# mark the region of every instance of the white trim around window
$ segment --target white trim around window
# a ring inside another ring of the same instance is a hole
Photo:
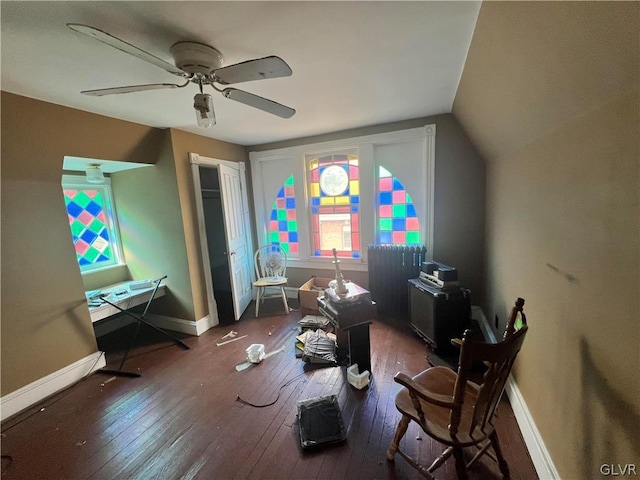
[[[429,257],[433,249],[435,148],[435,125],[431,124],[423,127],[411,129],[267,151],[250,152],[257,236],[260,242],[267,237],[270,211],[278,191],[290,174],[294,176],[298,227],[299,254],[297,258],[289,258],[290,267],[319,268],[330,268],[330,259],[319,259],[311,256],[310,222],[307,195],[307,168],[304,156],[353,149],[358,150],[360,175],[360,225],[361,259],[341,259],[344,268],[352,270],[366,270],[367,256],[367,245],[374,243],[376,236],[376,171],[379,165],[390,166],[393,174],[399,178],[413,198],[421,229],[421,235]]]

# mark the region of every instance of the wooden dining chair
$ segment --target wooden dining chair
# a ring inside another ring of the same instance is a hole
[[[462,340],[453,340],[452,344],[460,346],[460,355],[458,373],[447,367],[438,366],[430,368],[412,377],[398,372],[393,379],[404,386],[397,394],[395,400],[396,407],[402,415],[393,440],[387,452],[387,459],[393,462],[396,452],[428,479],[433,479],[432,473],[453,454],[457,475],[460,480],[467,479],[467,470],[485,453],[497,462],[504,478],[509,478],[509,469],[502,453],[493,421],[496,410],[515,359],[522,345],[528,329],[523,311],[524,300],[518,297],[508,320],[503,340],[498,343],[492,344],[474,340],[471,329],[466,331]],[[428,436],[447,446],[443,453],[427,468],[400,450],[400,443],[411,421],[416,422]],[[472,366],[483,363],[487,369],[480,383],[474,383],[469,378]],[[469,462],[464,461],[463,448],[474,448],[475,454]],[[489,447],[493,448],[495,456],[489,451]]]
[[[280,245],[274,244],[262,245],[257,249],[254,255],[254,263],[257,280],[253,284],[257,289],[255,312],[255,316],[258,317],[260,304],[264,302],[264,299],[273,298],[281,298],[286,313],[289,314],[290,310],[287,300],[285,288],[288,282],[286,275],[287,261],[287,256],[286,252]],[[269,290],[276,290],[276,293],[268,293]]]

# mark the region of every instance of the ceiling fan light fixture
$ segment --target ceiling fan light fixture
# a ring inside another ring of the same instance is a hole
[[[99,164],[91,164],[86,167],[85,173],[86,175],[86,182],[94,184],[99,184],[104,183],[105,179],[104,175]]]
[[[213,99],[211,95],[199,93],[194,96],[194,107],[196,114],[197,123],[199,127],[206,128],[216,124],[215,114],[213,104]]]

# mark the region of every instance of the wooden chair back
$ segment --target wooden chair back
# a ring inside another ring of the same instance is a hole
[[[281,246],[274,244],[259,246],[254,255],[254,261],[257,278],[286,277],[287,255],[285,251]]]
[[[528,329],[522,309],[525,301],[519,298],[514,306],[505,330],[505,337],[501,342],[494,344],[474,341],[470,330],[466,331],[462,341],[458,372],[454,393],[453,406],[450,415],[449,431],[453,436],[459,431],[464,405],[467,384],[473,366],[482,363],[487,367],[482,382],[479,386],[470,422],[465,422],[464,428],[472,437],[477,428],[482,432],[493,429],[492,419],[505,388],[508,378],[517,355],[521,348]],[[516,325],[518,319],[521,319],[521,325]]]

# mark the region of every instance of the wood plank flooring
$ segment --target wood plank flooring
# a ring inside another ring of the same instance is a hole
[[[142,373],[140,378],[116,377],[97,373],[2,423],[2,477],[8,479],[300,479],[415,479],[423,478],[400,457],[388,463],[385,456],[399,418],[393,399],[400,386],[392,380],[398,370],[412,375],[428,367],[424,343],[401,320],[379,319],[371,325],[372,381],[367,389],[356,390],[347,383],[345,367],[316,368],[295,357],[294,340],[300,313],[280,314],[281,302],[267,301],[261,308],[261,318],[253,318],[253,304],[238,323],[217,326],[199,337],[181,337],[192,349],[183,350],[168,339],[145,326],[123,369]],[[296,401],[331,394],[337,395],[347,433],[347,441],[311,451],[301,449],[296,414]],[[498,433],[514,480],[538,478],[506,398],[499,407]],[[403,441],[405,450],[427,464],[444,448],[432,441],[412,423]],[[118,367],[128,330],[123,329],[100,339],[100,348],[106,351],[110,369]],[[285,348],[262,362],[239,372],[235,367],[245,361],[247,347],[252,343],[265,343],[267,353]],[[472,479],[502,478],[496,466],[486,457],[469,473]],[[437,473],[437,478],[456,479],[452,458]],[[219,347],[222,337],[232,330],[248,337]],[[258,405],[274,402],[271,406],[257,408],[238,401],[237,397]]]

